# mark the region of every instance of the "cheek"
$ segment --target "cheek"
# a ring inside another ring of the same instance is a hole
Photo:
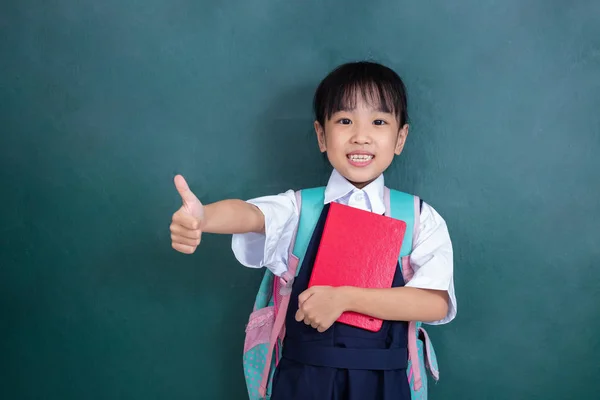
[[[325,143],[330,150],[343,148],[346,142],[346,140],[342,132],[335,130],[329,130],[325,136]]]
[[[380,153],[382,153],[388,156],[393,158],[396,152],[398,142],[395,134],[391,135],[387,135],[379,141],[378,145]]]
[[[382,147],[387,148],[395,149],[397,142],[396,138],[398,137],[394,134],[390,132],[386,132],[385,135],[381,135],[380,138],[379,143]]]

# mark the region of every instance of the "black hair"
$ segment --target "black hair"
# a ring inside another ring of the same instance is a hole
[[[321,81],[315,93],[313,101],[313,108],[316,120],[323,126],[325,121],[338,111],[349,110],[354,108],[359,94],[366,101],[378,107],[381,111],[394,114],[398,120],[400,128],[408,122],[406,87],[398,74],[388,67],[372,62],[363,61],[343,64],[332,71]]]

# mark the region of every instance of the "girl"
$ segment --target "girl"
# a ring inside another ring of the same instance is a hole
[[[410,389],[405,365],[390,365],[383,352],[371,352],[368,368],[360,350],[384,349],[388,352],[407,348],[407,329],[409,321],[422,321],[432,324],[449,323],[456,315],[456,300],[454,295],[452,246],[445,222],[429,204],[421,203],[419,234],[413,244],[410,261],[414,274],[407,283],[398,270],[390,289],[372,289],[318,286],[307,289],[312,266],[304,263],[293,283],[285,327],[286,337],[282,355],[273,379],[271,400],[343,399],[358,400],[411,399]],[[402,152],[408,133],[407,102],[404,84],[398,75],[387,67],[372,62],[359,62],[342,65],[330,73],[320,84],[314,96],[315,129],[320,151],[325,153],[334,169],[325,190],[324,207],[304,260],[314,260],[329,202],[336,202],[380,214],[385,212],[383,172],[388,168],[394,157]],[[176,251],[192,254],[200,243],[202,232],[233,234],[232,244],[233,252],[241,264],[255,268],[265,266],[279,277],[287,271],[289,247],[299,220],[294,191],[247,201],[229,199],[204,206],[190,190],[182,176],[176,176],[175,183],[184,205],[173,215],[171,229],[172,246]],[[383,327],[376,333],[335,322],[344,311],[358,312],[384,320]],[[336,360],[316,362],[311,359],[326,348],[343,349],[344,356]]]

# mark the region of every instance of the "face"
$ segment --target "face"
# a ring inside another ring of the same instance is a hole
[[[349,181],[359,188],[364,187],[374,180],[389,167],[395,155],[399,155],[403,148],[408,132],[408,124],[400,127],[395,115],[381,111],[358,97],[355,109],[336,112],[325,123],[324,127],[316,120],[315,127],[321,152],[326,152],[329,160],[333,167]]]

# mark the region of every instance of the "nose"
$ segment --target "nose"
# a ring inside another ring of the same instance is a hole
[[[357,127],[354,131],[350,141],[354,144],[362,145],[371,143],[371,138],[368,129],[360,128]]]

